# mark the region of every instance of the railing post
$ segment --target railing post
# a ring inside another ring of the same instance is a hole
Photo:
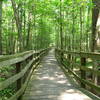
[[[20,72],[21,70],[21,62],[17,62],[19,63],[16,63],[16,74]],[[17,90],[17,91],[21,88],[22,84],[22,78],[21,78],[17,80],[17,88],[16,86]],[[21,100],[21,96],[19,97],[18,98],[17,100]]]
[[[32,54],[29,59],[32,60],[33,56]]]
[[[25,83],[25,79],[26,81],[28,71],[27,71],[24,76],[23,79],[23,83]],[[25,61],[25,65],[27,65],[29,61],[29,59],[28,57]]]
[[[63,62],[63,58],[64,54],[62,49],[61,48],[60,54],[60,58],[61,62]]]
[[[85,71],[81,69],[80,68],[81,74],[81,79],[86,79],[86,71]],[[81,58],[81,65],[82,67],[86,67],[86,58]],[[81,81],[81,86],[82,88],[86,88],[86,85],[82,82]]]

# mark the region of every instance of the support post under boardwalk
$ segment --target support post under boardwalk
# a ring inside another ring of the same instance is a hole
[[[20,88],[21,90],[22,82],[22,78],[21,78],[17,80],[17,92]],[[21,70],[21,62],[17,63],[16,64],[16,74],[20,72]],[[21,96],[19,97],[18,98],[17,100],[21,100]]]
[[[85,71],[81,69],[80,68],[81,74],[81,79],[86,79],[86,71]],[[81,58],[81,65],[82,67],[86,67],[86,58]],[[81,81],[81,86],[82,88],[86,88],[86,85],[82,82]]]

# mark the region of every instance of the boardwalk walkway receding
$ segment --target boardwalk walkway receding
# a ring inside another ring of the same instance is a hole
[[[36,71],[34,72],[33,73],[31,77],[30,81],[24,95],[23,96],[23,100],[93,100],[87,96],[76,88],[76,87],[71,84],[68,78],[66,78],[66,77],[61,69],[58,64],[56,58],[55,60],[54,52],[52,49],[47,56],[43,58],[42,62],[41,63],[38,67]]]

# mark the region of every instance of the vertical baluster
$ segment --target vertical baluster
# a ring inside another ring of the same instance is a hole
[[[17,62],[19,63],[16,63],[16,74],[18,74],[21,70],[21,62]],[[22,78],[21,78],[17,80],[17,92],[22,86]],[[16,100],[21,100],[21,95],[20,97]]]
[[[85,71],[81,69],[80,68],[81,74],[81,79],[86,79],[86,71]],[[81,58],[81,65],[82,67],[86,67],[86,58]],[[86,85],[85,84],[81,82],[81,87],[86,88]]]

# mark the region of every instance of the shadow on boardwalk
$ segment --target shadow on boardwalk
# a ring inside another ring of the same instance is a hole
[[[23,100],[94,100],[90,98],[77,89],[77,88],[81,88],[80,87],[72,85],[68,78],[66,78],[66,77],[61,69],[58,64],[56,59],[55,58],[54,54],[54,50],[51,50],[46,57],[44,57],[40,64],[31,77],[31,79],[26,90],[24,95],[23,96]]]

